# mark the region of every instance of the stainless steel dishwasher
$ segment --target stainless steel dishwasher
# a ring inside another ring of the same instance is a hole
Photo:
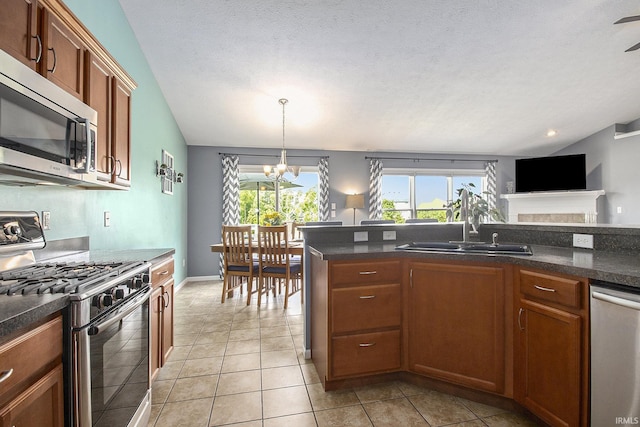
[[[628,426],[640,424],[640,289],[591,280],[590,294],[591,314],[591,426]]]

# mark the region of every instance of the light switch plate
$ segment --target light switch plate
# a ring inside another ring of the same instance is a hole
[[[354,242],[364,242],[368,241],[368,232],[366,231],[357,231],[355,232],[354,233]]]
[[[110,213],[109,211],[105,211],[104,214],[104,227],[110,227]]]
[[[48,211],[42,211],[42,226],[43,230],[49,230],[50,228],[50,212]]]

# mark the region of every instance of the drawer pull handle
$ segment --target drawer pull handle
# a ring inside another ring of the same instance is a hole
[[[169,271],[168,270],[164,270],[164,271],[158,273],[158,275],[162,276],[170,274],[169,273]]]
[[[359,274],[362,275],[370,275],[377,274],[377,271],[360,271]]]
[[[375,298],[375,295],[367,295],[365,296],[361,296],[358,298],[363,299],[371,299]]]
[[[11,376],[13,372],[13,368],[7,371],[3,371],[0,375],[0,384]]]
[[[376,343],[374,342],[372,343],[361,343],[360,342],[359,347],[363,347],[363,348],[367,347],[371,347],[376,345]]]
[[[535,288],[542,291],[549,292],[556,292],[556,290],[552,288],[542,287],[543,286],[534,285]]]

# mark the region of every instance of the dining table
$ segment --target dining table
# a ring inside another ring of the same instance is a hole
[[[304,251],[304,244],[303,240],[293,240],[288,242],[289,255],[303,255]],[[217,253],[223,253],[223,244],[221,243],[211,244],[210,247],[212,252]],[[251,248],[257,253],[259,249],[259,241],[252,241]]]

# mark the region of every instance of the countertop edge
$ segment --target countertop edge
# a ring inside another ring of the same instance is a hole
[[[309,253],[316,256],[325,261],[355,259],[353,260],[378,259],[392,256],[401,258],[455,260],[459,261],[501,263],[507,263],[517,266],[542,269],[560,273],[616,283],[640,289],[640,257],[632,255],[625,255],[610,252],[532,245],[533,256],[513,255],[503,255],[434,253],[420,253],[396,250],[396,243],[382,244],[370,244],[332,245],[308,245]]]

